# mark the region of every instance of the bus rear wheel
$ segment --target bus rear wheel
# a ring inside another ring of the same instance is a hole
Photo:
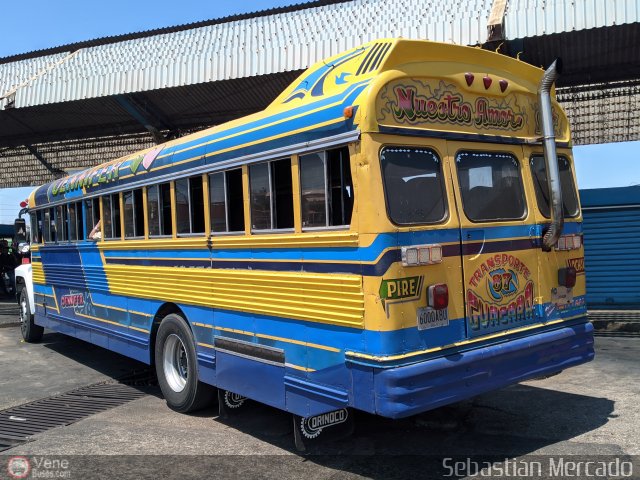
[[[34,316],[31,312],[27,289],[23,288],[21,291],[19,299],[19,315],[21,326],[21,333],[25,342],[30,343],[37,343],[42,339],[44,328],[35,324],[34,320]]]
[[[198,380],[198,368],[194,337],[185,320],[179,314],[168,314],[162,321],[158,330],[155,346],[155,365],[159,384],[167,404],[171,409],[183,413],[192,412],[203,408],[212,403],[215,397],[215,388]]]

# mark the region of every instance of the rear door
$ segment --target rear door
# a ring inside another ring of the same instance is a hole
[[[536,323],[540,309],[536,307],[540,279],[538,268],[540,250],[536,247],[539,234],[535,215],[526,199],[532,195],[522,148],[518,146],[489,145],[464,142],[449,142],[448,146],[453,184],[461,227],[461,254],[467,337],[475,338]]]
[[[578,197],[573,170],[573,163],[569,149],[558,149],[558,163],[563,201],[564,225],[559,245],[548,251],[538,250],[540,257],[539,268],[540,284],[545,289],[540,291],[541,302],[544,307],[541,311],[545,322],[567,319],[574,316],[586,315],[584,264],[584,254],[582,238],[582,225]],[[539,225],[546,226],[550,221],[546,166],[542,149],[538,147],[524,146],[524,152],[533,189],[531,204]],[[576,285],[570,289],[558,284],[559,271],[568,267],[575,268],[577,274]]]

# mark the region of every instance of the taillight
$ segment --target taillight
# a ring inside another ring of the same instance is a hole
[[[21,264],[22,263],[23,264],[29,264],[31,263],[29,257],[24,257],[23,256]]]
[[[569,288],[573,288],[576,284],[577,272],[574,267],[565,267],[567,268],[562,268],[558,270],[558,281],[559,285]]]
[[[448,288],[446,284],[436,284],[428,287],[427,293],[428,301],[429,306],[436,310],[441,310],[447,308],[449,299]]]
[[[582,244],[582,239],[580,235],[563,235],[559,237],[559,238],[555,246],[555,250],[572,250],[581,248]]]

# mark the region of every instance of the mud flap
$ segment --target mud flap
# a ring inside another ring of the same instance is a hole
[[[246,400],[246,397],[234,393],[226,390],[218,389],[218,398],[219,414],[219,418],[223,419],[227,418],[232,414],[236,413],[244,404]]]
[[[328,441],[340,439],[351,435],[354,430],[354,413],[346,408],[310,417],[301,417],[296,415],[292,415],[293,419],[295,445],[297,450],[303,452],[307,450],[307,446],[311,446],[319,440]]]

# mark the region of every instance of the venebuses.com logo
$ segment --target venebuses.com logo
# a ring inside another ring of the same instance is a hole
[[[6,468],[9,479],[57,478],[67,479],[72,477],[69,459],[53,458],[42,456],[34,456],[29,458],[24,456],[13,456],[8,458]]]
[[[7,465],[7,472],[10,478],[17,479],[22,479],[27,478],[31,471],[31,465],[28,458],[20,456],[15,456],[9,458]]]

